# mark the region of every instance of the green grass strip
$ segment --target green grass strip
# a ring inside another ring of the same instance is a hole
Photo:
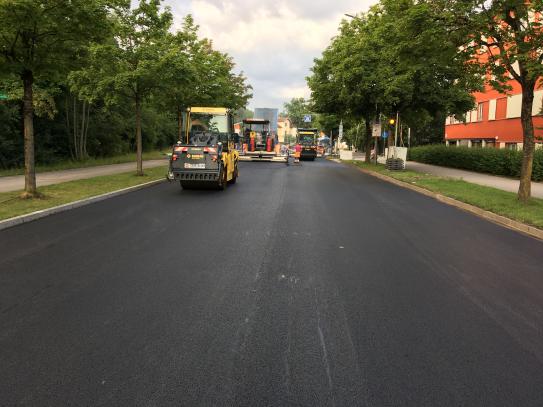
[[[165,178],[167,167],[166,166],[145,169],[145,176],[136,176],[134,171],[127,173],[103,176],[87,179],[68,182],[46,186],[39,188],[39,191],[44,197],[33,199],[20,199],[21,191],[13,192],[0,193],[0,220],[2,220],[72,202],[152,181]]]
[[[91,158],[81,161],[75,161],[69,160],[47,165],[36,165],[36,172],[39,173],[72,169],[84,168],[107,165],[127,163],[136,161],[136,153],[130,153],[116,156],[96,158]],[[166,152],[159,151],[143,152],[143,160],[152,160],[164,158],[166,154]],[[10,169],[0,170],[0,177],[5,176],[24,175],[24,168],[14,168]]]
[[[359,161],[346,161],[349,163],[361,168],[386,175],[392,178],[421,187],[428,190],[483,209],[532,226],[543,228],[543,200],[533,198],[526,204],[519,202],[515,193],[505,191],[460,180],[452,179],[411,171],[389,171],[382,165],[369,164]]]

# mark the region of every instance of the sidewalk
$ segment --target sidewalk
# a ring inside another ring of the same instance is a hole
[[[65,182],[81,179],[86,179],[105,175],[109,175],[128,172],[136,170],[136,162],[117,164],[66,170],[40,173],[36,174],[36,181],[38,187]],[[8,192],[22,190],[24,189],[24,175],[0,177],[0,192]],[[143,161],[144,168],[152,168],[160,166],[166,166],[168,162],[165,158],[158,160]]]
[[[480,173],[457,169],[437,166],[409,161],[407,164],[407,169],[428,174],[456,179],[461,179],[467,182],[500,189],[505,191],[517,193],[519,186],[519,180],[516,179]],[[543,199],[543,183],[537,182],[532,182],[532,197]]]

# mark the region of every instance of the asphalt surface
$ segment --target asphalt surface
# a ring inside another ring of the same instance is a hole
[[[136,165],[133,161],[128,163],[114,164],[57,171],[53,171],[38,173],[36,177],[37,186],[40,187],[70,181],[82,179],[86,179],[100,176],[116,174],[133,171],[136,171]],[[24,175],[8,176],[0,177],[0,192],[7,192],[23,190],[25,184]],[[143,168],[152,168],[160,166],[166,166],[168,162],[166,158],[155,160],[148,160],[143,162]]]
[[[239,182],[225,191],[181,191],[177,184],[163,184],[0,232],[0,406],[535,406],[543,406],[543,243],[409,191],[367,176],[352,168],[322,160],[297,166],[263,163],[242,163]]]

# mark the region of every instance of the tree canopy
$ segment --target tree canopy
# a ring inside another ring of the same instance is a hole
[[[442,15],[429,1],[399,0],[382,0],[367,12],[360,14],[351,20],[342,22],[338,34],[315,62],[307,82],[312,92],[312,101],[317,112],[335,114],[354,123],[361,120],[366,124],[365,135],[371,135],[371,122],[380,120],[380,115],[393,116],[399,113],[404,123],[421,133],[435,117],[443,118],[441,128],[433,129],[437,141],[443,136],[444,119],[449,114],[461,114],[470,109],[474,103],[469,91],[479,88],[480,82],[466,63],[468,57],[458,52],[460,39],[450,34],[445,25],[440,22]],[[368,151],[370,139],[365,145]]]
[[[34,87],[37,80],[47,81],[50,85],[56,81],[61,81],[70,70],[74,68],[90,42],[101,40],[109,31],[109,21],[107,17],[111,4],[106,1],[74,0],[70,1],[56,0],[3,0],[0,4],[0,76],[2,83],[17,81],[22,91],[24,134],[25,168],[25,192],[28,197],[36,196],[34,136]]]
[[[532,113],[535,88],[540,86],[543,73],[543,25],[541,19],[543,12],[543,0],[524,1],[498,0],[491,1],[471,0],[435,0],[431,3],[448,17],[446,24],[450,33],[465,33],[460,54],[472,59],[473,63],[483,70],[487,84],[502,93],[510,89],[510,80],[516,81],[522,89],[521,121],[523,132],[523,158],[518,195],[519,200],[525,202],[531,197],[531,183],[535,143]]]
[[[66,158],[83,159],[90,155],[113,155],[136,149],[138,153],[138,172],[141,173],[141,153],[143,149],[160,147],[175,143],[178,112],[191,105],[221,105],[235,109],[245,107],[252,92],[243,73],[238,72],[230,56],[213,48],[211,41],[201,37],[191,16],[187,16],[179,30],[174,32],[172,12],[158,0],[143,0],[136,2],[127,0],[1,0],[0,8],[0,93],[7,94],[10,100],[0,102],[0,115],[3,119],[0,141],[3,147],[0,156],[0,167],[20,166],[23,161],[23,139],[14,123],[25,121],[24,160],[28,182],[27,191],[31,194],[36,192],[34,177],[34,133],[36,133],[36,156],[39,162],[46,163]]]

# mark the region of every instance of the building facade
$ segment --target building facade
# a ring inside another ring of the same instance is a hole
[[[284,117],[279,117],[278,122],[278,141],[281,143],[289,143],[295,141],[296,133],[296,128],[292,124],[291,119]]]
[[[509,84],[513,89],[506,94],[501,93],[486,84],[484,92],[475,92],[476,108],[466,113],[465,120],[458,120],[453,117],[446,118],[445,137],[446,144],[452,146],[483,147],[518,149],[522,149],[523,133],[520,119],[522,98],[521,88],[517,80],[510,80]],[[536,148],[541,148],[543,140],[543,117],[542,113],[543,91],[538,89],[535,93],[534,104],[532,110],[536,142]]]

